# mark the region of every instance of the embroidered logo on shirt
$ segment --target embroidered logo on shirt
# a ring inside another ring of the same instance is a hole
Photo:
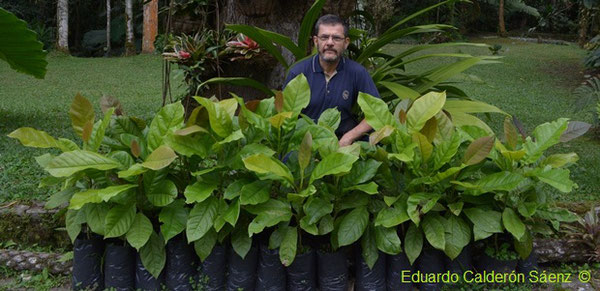
[[[342,96],[344,100],[348,100],[349,96],[349,92],[348,90],[344,90]]]

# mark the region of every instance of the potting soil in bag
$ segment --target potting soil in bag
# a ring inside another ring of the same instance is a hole
[[[104,279],[105,287],[119,291],[124,290],[133,290],[135,287],[135,249],[129,246],[117,245],[118,244],[123,244],[123,241],[116,242],[107,244],[104,257]]]
[[[72,290],[104,290],[104,284],[102,270],[102,258],[104,251],[104,243],[102,239],[98,237],[93,237],[90,239],[83,239],[84,235],[83,234],[74,241],[73,259],[72,284]]]
[[[168,290],[180,291],[189,290],[194,290],[195,280],[197,277],[197,264],[198,258],[194,250],[192,245],[188,244],[186,240],[181,234],[169,240],[166,246],[166,254],[167,254],[165,270],[165,284]]]
[[[538,261],[538,257],[535,251],[536,250],[532,250],[529,256],[525,259],[520,259],[518,260],[516,269],[518,273],[524,274],[524,275],[526,282],[529,282],[529,277],[530,279],[529,273],[534,270],[539,270]]]
[[[227,249],[223,246],[215,246],[210,254],[201,264],[200,272],[198,281],[200,286],[201,286],[200,290],[213,291],[224,290],[226,281],[227,261]]]
[[[392,291],[407,290],[405,291],[413,290],[413,286],[412,282],[404,282],[402,279],[402,275],[403,271],[409,271],[409,274],[412,274],[412,267],[405,253],[399,253],[401,254],[387,256],[387,268],[386,283],[388,291]]]
[[[317,252],[317,257],[318,264],[317,266],[319,287],[321,291],[343,291],[347,290],[348,282],[348,267],[346,257],[346,253],[341,250],[332,253],[328,253],[320,251]]]
[[[355,290],[362,291],[386,291],[386,267],[385,254],[379,251],[379,255],[372,269],[369,268],[363,257],[360,253],[355,253],[356,263],[356,274],[355,272],[356,277]]]
[[[138,253],[136,253],[136,259],[135,282],[135,290],[161,290],[161,284],[163,283],[164,273],[161,273],[158,279],[153,277],[147,270],[144,266]]]
[[[287,269],[287,291],[306,291],[317,290],[317,285],[316,272],[317,268],[316,261],[316,253],[312,248],[309,252],[302,254],[298,254],[291,265]]]
[[[228,275],[226,287],[226,290],[231,291],[235,291],[242,290],[247,291],[254,290],[256,279],[256,275],[258,259],[258,249],[256,246],[252,246],[244,258],[242,258],[232,249],[230,250],[229,259]]]
[[[433,273],[434,274],[441,274],[445,272],[444,253],[432,247],[424,247],[417,261],[417,269],[421,272],[423,276],[427,277],[427,274]],[[425,291],[440,290],[443,284],[439,282],[421,282],[418,286],[419,290]]]
[[[256,290],[275,291],[286,291],[286,271],[280,260],[278,249],[270,250],[266,244],[260,244],[257,275]]]

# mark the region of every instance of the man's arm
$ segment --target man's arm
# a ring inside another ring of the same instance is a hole
[[[363,119],[358,125],[351,130],[344,134],[340,140],[339,139],[339,144],[341,147],[351,145],[355,140],[359,138],[366,133],[372,130],[372,127],[367,123],[365,119]]]

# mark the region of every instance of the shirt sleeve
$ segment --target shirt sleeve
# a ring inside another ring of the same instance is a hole
[[[357,76],[357,86],[358,92],[361,92],[369,94],[375,97],[380,98],[380,96],[375,84],[374,83],[370,75],[365,68],[361,68],[358,73]]]

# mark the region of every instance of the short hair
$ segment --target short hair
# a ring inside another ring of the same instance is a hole
[[[318,36],[320,24],[321,25],[337,25],[339,24],[343,26],[344,30],[344,37],[348,37],[348,31],[349,29],[347,23],[343,20],[339,16],[331,14],[327,14],[322,16],[321,16],[317,21],[314,28],[314,34]]]

